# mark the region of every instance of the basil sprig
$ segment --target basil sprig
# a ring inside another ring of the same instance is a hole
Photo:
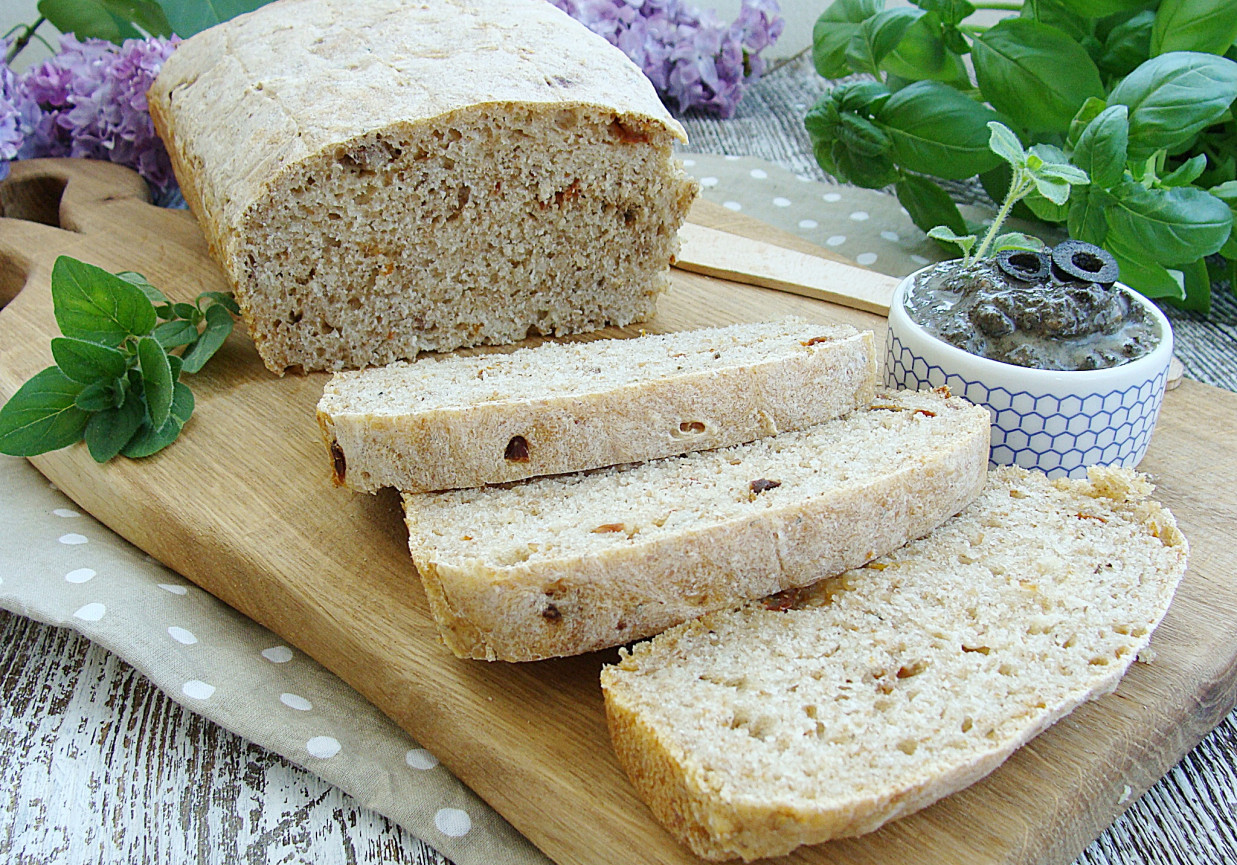
[[[813,60],[820,75],[834,79],[862,72],[876,80],[837,84],[808,112],[805,121],[820,166],[843,181],[874,188],[892,186],[915,224],[925,231],[941,225],[960,238],[974,233],[938,180],[978,178],[996,202],[1012,193],[1017,170],[988,145],[993,121],[1011,128],[1018,148],[1052,165],[1072,165],[1089,175],[1090,184],[1070,184],[1063,200],[1051,182],[1033,187],[1017,207],[1018,216],[1065,225],[1075,238],[1107,248],[1120,262],[1123,281],[1151,297],[1164,297],[1201,312],[1209,308],[1212,280],[1228,276],[1237,291],[1237,237],[1233,230],[1237,181],[1237,20],[1231,0],[1024,0],[1018,12],[989,27],[968,22],[976,10],[1010,8],[1000,0],[911,0],[913,8],[885,10],[885,0],[832,0],[814,30]],[[969,53],[974,80],[962,62]]]
[[[54,315],[63,335],[50,340],[54,364],[27,380],[0,410],[0,452],[16,456],[32,456],[60,449],[84,439],[93,458],[101,464],[120,454],[132,458],[148,457],[175,441],[194,410],[194,397],[180,376],[199,371],[230,335],[238,308],[231,293],[204,292],[192,303],[174,303],[137,272],[113,273],[63,255],[54,264],[51,281]]]

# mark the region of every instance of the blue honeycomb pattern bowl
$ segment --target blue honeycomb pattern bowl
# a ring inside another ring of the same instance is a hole
[[[1149,444],[1164,395],[1172,352],[1172,330],[1166,318],[1152,302],[1125,287],[1159,324],[1160,341],[1150,354],[1118,367],[1092,371],[1050,371],[1024,368],[972,355],[936,338],[910,319],[902,302],[916,274],[911,275],[896,290],[892,300],[886,344],[885,379],[890,387],[918,389],[948,386],[952,392],[989,408],[992,418],[990,461],[996,465],[1015,465],[1043,470],[1051,477],[1085,477],[1088,465],[1136,466]]]

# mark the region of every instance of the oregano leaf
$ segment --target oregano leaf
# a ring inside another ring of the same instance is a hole
[[[182,356],[185,372],[192,373],[198,372],[223,344],[233,329],[233,319],[227,309],[221,305],[212,305],[206,309],[206,326],[198,340],[186,350]]]
[[[151,334],[166,350],[194,343],[199,337],[199,331],[191,322],[180,319],[174,319],[159,324]]]
[[[110,381],[97,381],[85,386],[75,399],[75,404],[84,411],[91,412],[105,411],[117,407],[123,403],[129,391],[128,387],[123,383],[127,381],[124,376]]]
[[[127,367],[127,361],[124,353],[114,348],[94,342],[68,337],[56,337],[51,340],[51,350],[57,365],[66,376],[82,384],[88,384],[102,380],[111,380],[123,375]]]
[[[0,410],[0,453],[24,457],[33,456],[65,447],[79,440],[90,415],[76,406],[75,399],[84,386],[70,379],[54,365],[38,373],[21,386]]]
[[[151,423],[157,429],[163,426],[169,415],[173,392],[173,381],[167,354],[154,337],[143,337],[138,343],[138,359],[144,386],[144,395]]]
[[[51,286],[55,316],[62,333],[66,336],[117,347],[131,336],[143,336],[151,332],[157,320],[154,306],[139,287],[101,268],[61,255],[53,265]]]
[[[84,438],[92,458],[97,462],[104,463],[115,457],[137,432],[145,419],[145,408],[140,397],[129,391],[122,405],[93,414],[87,424],[84,434]]]

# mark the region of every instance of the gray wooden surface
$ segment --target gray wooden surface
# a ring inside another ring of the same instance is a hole
[[[428,865],[448,862],[420,841],[311,774],[178,706],[121,659],[71,632],[0,611],[0,861],[18,863],[404,863]],[[1082,854],[1080,865],[1213,865],[1237,860],[1237,712],[1233,714]],[[725,123],[692,118],[686,125],[701,151],[759,156],[821,180],[800,127],[802,114],[824,86],[799,62],[777,71],[748,95],[736,120]],[[1210,320],[1188,315],[1173,316],[1187,376],[1237,390],[1237,305],[1223,296]]]

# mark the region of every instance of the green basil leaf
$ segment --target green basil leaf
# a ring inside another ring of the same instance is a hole
[[[1095,63],[1080,44],[1053,27],[1025,18],[1008,18],[1002,20],[974,40],[972,54],[979,87],[987,101],[1000,112],[1015,118],[1028,129],[1039,132],[1066,132],[1073,117],[1088,97],[1103,97],[1104,89]]]
[[[223,306],[213,305],[206,309],[206,326],[198,340],[182,355],[184,372],[197,373],[223,344],[233,329],[233,320],[230,313]]]
[[[76,397],[75,402],[78,408],[88,412],[95,412],[113,409],[123,404],[129,391],[126,378],[122,377],[109,381],[97,381],[86,385]]]
[[[1060,207],[1064,206],[1069,199],[1071,187],[1069,183],[1062,182],[1054,178],[1042,177],[1035,177],[1035,187],[1037,192],[1051,203]]]
[[[987,122],[1001,119],[996,113],[950,87],[935,81],[918,81],[893,94],[877,114],[877,119],[888,134],[893,144],[892,157],[907,171],[952,179],[965,179],[994,167],[1001,160],[988,147],[990,133]]]
[[[166,350],[192,343],[199,338],[198,329],[191,322],[180,319],[174,319],[159,324],[151,334]]]
[[[195,303],[201,308],[204,301],[210,301],[211,303],[221,305],[234,315],[240,315],[240,308],[233,294],[230,292],[207,291],[200,294]],[[876,85],[879,89],[883,90],[885,88]]]
[[[1139,183],[1127,179],[1111,189],[1116,200],[1107,211],[1110,241],[1117,242],[1130,249],[1143,250],[1160,262],[1192,261],[1218,251],[1231,231],[1234,214],[1223,201],[1204,191],[1193,187],[1181,187],[1165,189],[1148,189]]]
[[[928,12],[934,13],[946,26],[955,26],[976,12],[976,7],[968,0],[911,0],[912,4]]]
[[[1199,131],[1223,118],[1237,97],[1237,63],[1214,55],[1190,52],[1171,52],[1153,58],[1140,65],[1114,88],[1108,99],[1110,105],[1123,104],[1129,107],[1129,159],[1144,159],[1160,149],[1172,152],[1191,141]]]
[[[141,336],[150,333],[157,319],[153,306],[142,291],[132,284],[98,267],[61,255],[53,265],[51,287],[55,316],[63,335],[116,347],[131,335]]]
[[[1220,55],[1227,51],[1237,39],[1237,15],[1230,0],[1163,0],[1156,11],[1150,46],[1151,53],[1157,55],[1173,51],[1194,51]]]
[[[132,458],[142,458],[152,455],[171,444],[178,436],[194,410],[194,398],[188,387],[177,381],[169,417],[161,427],[155,428],[147,417],[134,435],[121,450],[122,455]]]
[[[1182,274],[1184,297],[1177,304],[1180,308],[1205,314],[1211,310],[1211,280],[1205,258],[1187,263],[1169,266],[1170,273],[1174,269]]]
[[[936,13],[928,13],[921,16],[908,27],[895,47],[881,62],[880,68],[889,73],[912,80],[930,79],[945,82],[961,89],[968,89],[971,85],[965,66],[957,52],[960,47],[962,53],[969,52],[969,46],[963,39],[961,45],[956,42],[950,47],[949,32],[958,35],[957,27],[944,27]]]
[[[1090,182],[1087,172],[1071,163],[1070,158],[1064,151],[1054,145],[1046,143],[1038,143],[1028,148],[1028,158],[1035,157],[1041,162],[1033,171],[1034,175],[1074,185],[1086,185]]]
[[[1143,10],[1125,21],[1113,27],[1104,42],[1098,65],[1102,72],[1115,78],[1124,77],[1152,56],[1151,44],[1152,32],[1155,20],[1155,12],[1151,10]]]
[[[883,61],[897,46],[909,27],[925,14],[921,9],[903,7],[884,11],[864,21],[848,43],[845,54],[848,66],[856,72],[878,75]]]
[[[161,5],[155,0],[101,0],[102,4],[110,13],[124,21],[135,25],[150,36],[163,37],[171,36],[173,32]]]
[[[124,353],[112,347],[93,342],[67,337],[56,337],[51,340],[51,351],[58,366],[67,377],[82,384],[87,384],[101,379],[113,380],[124,374],[127,367],[127,360]]]
[[[1163,187],[1188,186],[1200,177],[1207,166],[1207,158],[1205,154],[1199,153],[1182,163],[1169,174],[1160,179],[1159,185]]]
[[[846,52],[851,39],[858,31],[861,23],[880,12],[884,7],[884,0],[836,0],[819,17],[813,28],[813,63],[818,73],[825,78],[840,78],[853,72],[846,63]]]
[[[1106,188],[1116,185],[1124,175],[1129,137],[1128,108],[1124,105],[1114,105],[1105,109],[1086,126],[1079,138],[1072,157],[1074,163],[1087,172],[1093,183]]]
[[[1025,0],[1019,12],[1019,17],[1026,18],[1056,28],[1080,43],[1086,37],[1092,35],[1093,24],[1088,17],[1066,9],[1058,0]]]
[[[141,38],[141,34],[133,25],[108,9],[108,4],[100,0],[39,0],[37,7],[41,15],[45,17],[62,33],[74,33],[79,39],[98,38],[118,44],[127,38]]]
[[[1211,187],[1208,192],[1226,203],[1232,208],[1237,209],[1237,180],[1231,180],[1224,183]]]
[[[1069,209],[1068,200],[1070,196],[1069,187],[1066,186],[1066,200],[1057,203],[1044,196],[1038,189],[1030,193],[1023,199],[1023,203],[1029,208],[1035,217],[1046,222],[1055,223],[1065,222]]]
[[[38,373],[22,385],[0,410],[0,453],[24,457],[33,456],[65,447],[81,439],[89,414],[75,405],[75,398],[84,386],[67,377],[54,365]]]
[[[1123,12],[1145,8],[1148,4],[1147,0],[1056,0],[1054,1],[1067,10],[1081,16],[1089,18],[1100,18]]]
[[[1066,223],[1069,234],[1073,238],[1099,246],[1105,246],[1108,233],[1108,225],[1106,211],[1113,201],[1112,197],[1106,190],[1094,185],[1078,189],[1071,197],[1069,204]]]
[[[956,204],[950,196],[941,186],[929,179],[918,175],[902,175],[895,185],[895,192],[899,202],[907,211],[913,223],[926,233],[936,226],[944,226],[959,235],[965,234],[967,230],[966,223]]]
[[[91,455],[96,462],[103,463],[115,457],[138,431],[145,419],[145,409],[142,399],[130,390],[122,405],[92,414],[84,432],[84,438]]]
[[[1105,246],[1118,262],[1121,281],[1130,287],[1151,298],[1166,298],[1177,301],[1183,300],[1185,296],[1184,286],[1162,265],[1150,258],[1145,250],[1130,247],[1114,238],[1110,238]]]
[[[1107,104],[1104,100],[1093,97],[1088,97],[1073,118],[1066,139],[1066,144],[1071,148],[1075,147],[1085,127],[1096,117],[1106,109]]]
[[[161,4],[174,32],[182,38],[186,38],[204,30],[265,5],[269,0],[211,0],[207,3],[200,0],[161,0]]]
[[[165,423],[169,414],[173,390],[173,381],[167,354],[157,340],[152,337],[143,337],[138,343],[138,358],[143,380],[143,392],[152,424],[157,429]]]

